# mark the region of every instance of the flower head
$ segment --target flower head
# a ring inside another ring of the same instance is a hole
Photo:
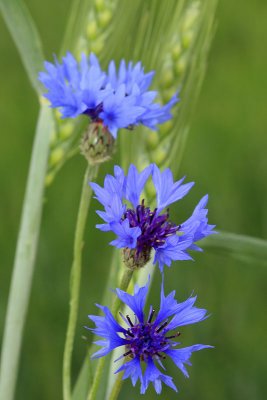
[[[92,122],[102,123],[116,139],[118,128],[131,128],[136,125],[142,124],[156,130],[158,125],[172,118],[170,111],[172,107],[178,100],[176,95],[164,106],[154,102],[157,92],[148,90],[155,72],[145,73],[141,61],[134,65],[131,61],[128,65],[122,59],[117,73],[114,61],[110,62],[107,73],[101,70],[97,57],[93,54],[88,57],[83,53],[79,63],[69,51],[60,64],[56,58],[54,64],[45,61],[46,72],[39,73],[39,79],[44,85],[48,91],[45,96],[50,102],[52,107],[59,107],[63,117],[76,117],[81,114],[85,114],[89,116]]]
[[[147,318],[144,312],[144,308],[148,290],[148,284],[140,289],[136,284],[133,296],[119,289],[115,291],[120,300],[132,310],[135,316],[126,315],[126,317],[121,314],[124,322],[124,326],[120,325],[115,319],[108,308],[98,305],[103,312],[105,316],[99,316],[89,315],[89,318],[96,324],[95,328],[86,328],[105,339],[95,342],[95,343],[103,347],[93,355],[93,359],[104,356],[117,347],[124,346],[123,355],[118,359],[125,358],[125,363],[115,372],[124,371],[123,379],[130,377],[133,385],[139,380],[141,384],[141,394],[144,394],[151,382],[155,389],[158,394],[162,391],[162,382],[176,391],[178,391],[171,377],[163,373],[160,368],[164,368],[162,362],[166,357],[170,357],[176,365],[183,373],[188,378],[188,374],[185,365],[191,365],[190,358],[193,352],[212,346],[198,344],[183,348],[176,348],[181,344],[174,340],[180,335],[176,328],[199,322],[207,318],[205,309],[201,309],[194,306],[197,297],[190,297],[182,303],[178,303],[174,297],[175,290],[165,297],[163,283],[161,290],[161,299],[158,313],[151,306]]]
[[[185,260],[192,259],[187,250],[201,250],[195,243],[213,232],[214,225],[208,225],[206,204],[209,196],[204,196],[195,209],[191,217],[183,223],[175,224],[169,220],[169,205],[183,198],[189,191],[194,183],[183,183],[184,178],[174,183],[172,173],[167,167],[162,173],[155,164],[152,164],[139,173],[134,165],[129,166],[128,175],[125,176],[123,170],[117,165],[114,169],[114,176],[106,175],[103,188],[95,183],[91,183],[97,199],[104,207],[104,211],[97,211],[98,215],[104,220],[104,224],[98,224],[97,228],[104,231],[112,231],[118,236],[110,244],[123,249],[125,263],[130,268],[142,267],[150,258],[153,248],[155,251],[154,263],[158,262],[160,269],[165,265],[170,266],[173,260]],[[149,177],[152,177],[156,192],[157,207],[153,210],[147,204],[141,194]]]

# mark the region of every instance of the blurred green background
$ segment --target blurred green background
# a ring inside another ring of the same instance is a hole
[[[179,175],[185,175],[197,183],[189,196],[171,212],[183,220],[190,212],[200,197],[206,193],[210,194],[209,209],[210,221],[220,229],[267,239],[267,159],[266,155],[267,141],[266,129],[267,121],[265,106],[267,57],[265,49],[266,33],[267,3],[263,0],[250,1],[220,1],[217,12],[217,28],[209,58],[208,69],[193,119],[184,157]],[[211,344],[217,348],[193,355],[189,381],[170,362],[168,373],[173,376],[180,390],[179,396],[165,388],[162,398],[212,400],[236,399],[262,400],[267,394],[266,374],[267,370],[266,332],[267,270],[255,263],[250,265],[207,252],[195,256],[195,262],[177,263],[166,274],[166,287],[168,291],[175,288],[180,301],[189,296],[193,290],[198,296],[198,306],[207,308],[211,314],[208,320],[198,326],[183,328],[181,341],[186,345],[197,342]],[[85,161],[77,157],[66,164],[46,193],[44,214],[31,300],[26,327],[16,399],[57,400],[61,398],[61,369],[64,333],[67,321],[69,273],[72,254],[73,233]],[[0,315],[1,335],[5,312],[15,247],[38,107],[36,96],[31,88],[12,40],[1,19],[0,97],[1,145],[0,171],[1,203],[0,214],[1,292]],[[93,303],[100,302],[112,251],[108,246],[109,236],[95,230],[93,226],[97,219],[94,212],[97,205],[94,201],[89,217],[84,263],[82,295],[74,361],[74,378],[78,373],[87,345],[82,338],[88,314],[96,311]],[[50,0],[44,2],[28,0],[27,4],[40,31],[47,59],[59,50],[71,0],[56,2]],[[140,399],[139,389],[125,383],[120,398]],[[151,295],[153,301],[158,302],[158,290],[154,290]],[[154,399],[157,395],[150,389],[146,398]],[[97,263],[97,280],[90,265]],[[158,288],[159,276],[157,272],[154,287]],[[88,289],[91,279],[95,284]],[[107,168],[112,169],[112,162]]]

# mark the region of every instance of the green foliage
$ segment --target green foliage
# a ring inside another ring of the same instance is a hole
[[[220,28],[211,60],[210,72],[197,116],[193,112],[206,65],[206,59],[214,29],[215,1],[167,1],[152,0],[129,2],[123,0],[111,1],[75,0],[73,5],[61,55],[68,49],[78,52],[86,45],[85,51],[95,50],[105,66],[110,58],[142,59],[148,69],[157,69],[155,88],[160,89],[164,102],[171,95],[169,88],[181,87],[181,100],[173,126],[166,126],[155,134],[140,130],[120,134],[122,160],[125,166],[132,160],[141,164],[158,160],[163,167],[171,160],[172,167],[197,178],[199,190],[211,193],[211,221],[219,224],[219,228],[263,236],[266,232],[266,214],[263,204],[266,193],[263,173],[266,169],[264,148],[263,115],[259,111],[259,101],[247,103],[249,95],[244,89],[248,86],[259,100],[262,95],[262,80],[266,69],[257,69],[256,65],[262,65],[262,52],[258,39],[263,34],[264,6],[260,17],[251,6],[232,3],[228,12],[221,3],[219,12]],[[174,281],[180,294],[189,293],[194,288],[213,316],[207,323],[208,331],[203,326],[202,341],[216,342],[216,351],[197,364],[197,356],[188,383],[180,376],[181,398],[218,399],[261,399],[266,392],[264,371],[265,357],[263,350],[265,318],[262,305],[267,296],[264,285],[266,271],[257,266],[266,266],[266,241],[243,235],[223,233],[206,239],[205,254],[197,257],[197,265],[174,266],[167,279],[172,288]],[[68,269],[74,218],[70,206],[74,209],[81,174],[79,160],[67,163],[57,183],[47,194],[48,201],[38,261],[38,270],[28,324],[18,394],[18,398],[61,398],[59,362],[61,356],[67,306]],[[36,78],[43,61],[42,50],[36,29],[22,0],[2,0],[0,4],[2,13],[15,41],[33,87],[40,93],[41,88]],[[94,230],[95,219],[91,212],[88,232],[91,242],[84,272],[82,302],[79,320],[80,327],[85,324],[86,315],[94,302],[100,302],[106,276],[110,273],[109,288],[114,286],[117,273],[109,269],[110,255],[103,255],[103,247],[109,241]],[[52,179],[69,158],[76,154],[83,120],[75,125],[70,121],[63,121],[43,108],[42,114],[47,112],[41,131],[43,140],[50,138],[50,156],[47,179]],[[20,141],[19,135],[27,135],[29,129],[23,118],[25,113],[29,112],[22,103],[13,134],[16,146],[12,145],[12,156],[18,166],[24,161],[22,154],[30,151],[25,139],[25,146],[17,146]],[[77,354],[74,365],[75,378],[78,373],[86,348],[81,343],[81,329],[77,337]],[[15,195],[6,191],[6,204],[17,214],[21,204],[16,204],[17,186]],[[189,140],[185,161],[181,164],[189,123],[194,119],[193,139]],[[2,256],[10,261],[10,239],[4,230]],[[184,23],[193,3],[198,10],[193,26]],[[14,179],[13,170],[6,171],[7,154],[3,154],[3,181]],[[83,387],[76,386],[75,395],[77,399],[86,391],[88,372],[84,370]],[[126,383],[122,399],[131,392],[132,399],[140,398],[138,391]],[[10,103],[17,94],[11,83],[8,91]],[[199,332],[187,333],[185,339],[199,340]],[[42,143],[42,160],[46,160],[49,149]],[[5,270],[1,288],[5,290],[9,276]],[[5,134],[1,143],[5,150],[10,136]],[[55,28],[60,15],[56,15],[51,23],[51,30]],[[35,184],[43,184],[38,178],[33,184],[30,195],[36,192]],[[93,279],[96,286],[88,293],[88,283]],[[42,19],[42,10],[49,5],[40,4],[38,15]],[[99,271],[94,272],[92,260],[97,260]],[[17,226],[12,223],[13,242]],[[17,182],[18,190],[22,191],[23,182]],[[167,391],[167,398],[177,398]],[[146,398],[154,398],[152,391]],[[24,97],[31,98],[30,90]],[[253,267],[244,269],[244,263]],[[6,77],[8,71],[4,70],[2,76]],[[230,90],[238,86],[236,93]],[[43,207],[39,196],[38,205]],[[42,199],[42,188],[38,192]],[[52,128],[54,118],[57,124]]]
[[[233,258],[234,259],[239,260],[245,263],[250,264],[254,263],[258,265],[267,266],[267,241],[252,237],[231,233],[223,232],[219,232],[219,235],[213,235],[207,238],[203,242],[203,247],[208,251],[220,255]]]
[[[3,340],[1,363],[1,378],[0,395],[7,400],[12,399],[14,394],[18,367],[18,361],[25,322],[25,317],[27,312],[35,263],[35,259],[39,235],[43,204],[44,182],[49,146],[48,133],[53,129],[53,122],[51,110],[45,105],[41,107],[38,120],[30,167],[23,208],[18,242],[16,250],[11,286],[9,296],[8,310]]]
[[[22,61],[26,70],[31,83],[33,87],[40,96],[43,90],[41,83],[37,80],[38,73],[43,67],[43,63],[44,59],[41,41],[37,30],[29,12],[23,1],[19,0],[0,0],[0,9],[18,50]]]

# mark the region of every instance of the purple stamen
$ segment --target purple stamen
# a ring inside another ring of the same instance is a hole
[[[152,321],[155,314],[155,310],[151,308],[147,321],[148,322],[142,323],[138,322],[138,319],[133,325],[128,314],[125,319],[131,324],[131,327],[127,329],[127,332],[125,332],[125,339],[127,340],[126,351],[122,356],[127,356],[131,354],[131,357],[138,357],[139,359],[144,361],[150,358],[164,359],[165,357],[162,353],[169,348],[173,346],[173,343],[171,339],[176,337],[180,335],[180,331],[171,336],[165,336],[167,332],[163,329],[168,325],[168,321],[166,321],[160,325],[157,325]]]
[[[136,256],[138,257],[140,253],[144,252],[150,252],[152,248],[156,249],[164,245],[167,237],[177,234],[175,233],[180,229],[180,225],[178,226],[169,221],[169,208],[165,214],[159,215],[156,207],[152,212],[149,207],[145,207],[145,202],[143,198],[140,205],[137,206],[135,210],[131,209],[127,209],[124,215],[124,219],[127,218],[131,227],[139,227],[141,230],[141,234],[137,240],[137,247]]]

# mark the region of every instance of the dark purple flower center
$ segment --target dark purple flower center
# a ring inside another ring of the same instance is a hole
[[[103,110],[103,102],[99,103],[97,106],[93,108],[89,108],[85,111],[82,113],[88,115],[92,120],[93,121],[98,121],[99,119],[99,115]]]
[[[180,336],[180,331],[171,336],[166,336],[167,331],[166,327],[168,324],[168,320],[158,325],[153,322],[152,321],[155,312],[156,311],[152,310],[148,319],[146,322],[142,323],[133,324],[129,316],[126,317],[130,326],[125,334],[126,339],[130,342],[126,346],[127,352],[124,353],[124,356],[129,356],[133,358],[138,357],[140,360],[145,361],[149,358],[164,358],[166,357],[160,353],[162,353],[175,343],[171,339]]]
[[[156,249],[164,244],[167,238],[168,237],[173,235],[181,228],[178,226],[167,220],[169,219],[169,215],[168,208],[166,213],[161,215],[157,213],[157,207],[152,212],[149,207],[145,207],[144,201],[143,199],[141,205],[138,205],[135,210],[131,209],[127,209],[124,215],[124,218],[128,218],[130,227],[139,227],[141,230],[141,234],[137,240],[137,257],[140,253],[149,251],[153,248]]]

